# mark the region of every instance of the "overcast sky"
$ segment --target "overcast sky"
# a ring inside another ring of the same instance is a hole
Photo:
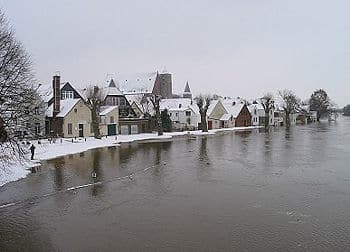
[[[53,73],[60,71],[62,79],[80,87],[92,84],[103,83],[107,74],[161,71],[165,68],[173,74],[173,92],[182,92],[187,79],[194,93],[213,93],[250,98],[260,97],[264,92],[291,89],[302,98],[307,98],[316,88],[324,88],[340,107],[350,102],[350,1],[296,0],[218,0],[214,1],[196,0],[152,0],[128,1],[48,0],[0,0],[0,6],[15,29],[17,38],[22,41],[34,61],[37,78],[40,82],[50,84]]]

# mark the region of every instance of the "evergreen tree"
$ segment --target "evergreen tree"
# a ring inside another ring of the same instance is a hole
[[[162,123],[163,131],[167,132],[171,132],[172,128],[172,123],[170,117],[169,113],[168,115],[168,110],[166,109],[161,112],[161,119]]]

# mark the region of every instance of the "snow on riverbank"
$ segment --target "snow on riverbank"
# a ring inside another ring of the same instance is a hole
[[[49,143],[48,139],[41,140],[41,145],[36,141],[31,141],[36,146],[34,161],[13,162],[3,169],[0,169],[0,187],[7,183],[18,180],[27,176],[30,172],[30,168],[40,165],[40,160],[47,160],[61,156],[83,152],[92,149],[104,147],[117,146],[122,143],[146,140],[169,139],[176,136],[195,135],[212,135],[218,132],[228,131],[249,130],[258,128],[260,127],[236,127],[234,128],[227,128],[211,130],[208,132],[194,131],[176,132],[166,133],[162,136],[158,136],[157,133],[153,133],[130,135],[117,135],[117,141],[115,136],[111,136],[100,139],[95,139],[91,137],[84,139],[85,138],[72,139],[60,139],[56,139],[56,143]],[[30,158],[29,153],[27,158]],[[28,151],[30,146],[28,145]]]

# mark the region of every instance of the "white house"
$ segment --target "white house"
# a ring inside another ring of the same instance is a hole
[[[167,110],[173,125],[173,129],[179,130],[190,129],[192,130],[198,128],[198,123],[200,123],[200,116],[199,112],[198,107],[191,99],[187,98],[178,98],[176,99],[162,99],[160,102],[160,110],[162,111]]]
[[[254,103],[248,106],[250,112],[252,116],[252,125],[255,126],[260,126],[265,125],[265,119],[266,117],[264,108],[262,104],[255,101]],[[269,125],[272,126],[276,126],[275,123],[275,109],[273,108],[269,113]]]

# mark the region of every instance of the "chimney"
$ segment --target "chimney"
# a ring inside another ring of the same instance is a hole
[[[53,76],[53,99],[54,97],[53,106],[53,117],[55,117],[60,111],[60,101],[61,97],[60,86],[60,76],[56,74],[57,75]]]

